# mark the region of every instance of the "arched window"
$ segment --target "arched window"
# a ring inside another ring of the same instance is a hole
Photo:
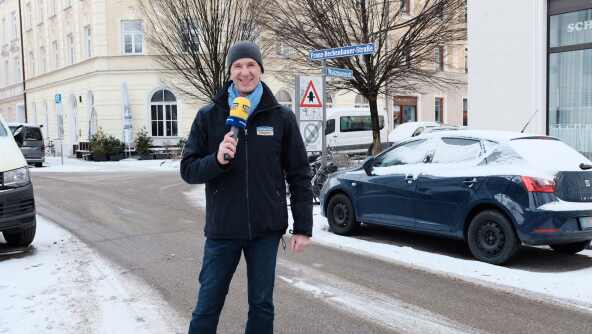
[[[367,99],[363,96],[359,94],[357,94],[355,98],[355,107],[369,107],[369,103]]]
[[[287,91],[283,90],[279,90],[276,94],[276,98],[278,101],[278,103],[287,107],[291,110],[292,110],[292,98],[290,94]]]
[[[168,90],[159,90],[152,95],[151,102],[151,135],[157,137],[174,137],[178,135],[177,110],[177,104],[175,95]]]

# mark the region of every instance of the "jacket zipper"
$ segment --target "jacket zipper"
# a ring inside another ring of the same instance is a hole
[[[247,212],[247,216],[248,230],[249,240],[252,240],[252,235],[250,219],[250,211],[249,190],[249,179],[248,174],[249,176],[248,159],[248,130],[245,126],[245,145],[246,175],[245,179],[246,185],[246,190]]]

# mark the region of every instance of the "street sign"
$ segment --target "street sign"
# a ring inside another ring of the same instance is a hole
[[[322,76],[301,76],[300,78],[298,95],[299,105],[299,120],[319,121],[323,120],[322,98],[324,91],[322,84]]]
[[[326,75],[329,76],[337,77],[346,78],[350,79],[353,78],[353,71],[348,69],[337,68],[327,67],[326,70]]]
[[[55,94],[55,102],[56,104],[60,104],[62,99],[61,94]]]
[[[322,121],[300,121],[301,132],[306,150],[309,152],[318,152],[322,151],[322,135],[323,130]]]
[[[318,108],[322,107],[322,98],[317,91],[313,80],[309,80],[301,100],[299,105],[303,108]]]
[[[319,60],[336,58],[347,57],[362,55],[367,54],[371,54],[375,53],[375,47],[373,43],[368,44],[347,46],[337,48],[316,50],[310,51],[309,56],[310,60]]]

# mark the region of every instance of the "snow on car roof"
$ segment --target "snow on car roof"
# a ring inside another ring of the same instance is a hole
[[[527,133],[513,132],[509,131],[489,130],[480,130],[462,129],[457,130],[445,131],[440,131],[424,134],[419,137],[444,137],[448,136],[477,138],[482,139],[495,141],[500,143],[518,139],[528,139],[532,138],[549,139],[556,139],[556,138],[544,135],[536,135]]]

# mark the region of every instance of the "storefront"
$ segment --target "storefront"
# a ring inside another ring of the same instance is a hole
[[[548,8],[548,69],[547,92],[548,101],[547,116],[547,130],[550,135],[558,137],[587,156],[592,158],[592,0],[566,1],[550,0]]]

